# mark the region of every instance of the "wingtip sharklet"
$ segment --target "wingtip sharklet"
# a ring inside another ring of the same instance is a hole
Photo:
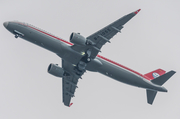
[[[137,14],[141,9],[138,9],[138,10],[133,13]]]
[[[70,103],[69,107],[71,107],[73,103]]]

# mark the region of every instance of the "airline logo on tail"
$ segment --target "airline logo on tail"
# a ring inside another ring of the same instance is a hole
[[[152,72],[152,76],[154,77],[154,79],[160,76],[158,73],[154,72],[153,74]]]
[[[167,72],[161,69],[156,69],[158,70],[155,70],[149,73],[148,73],[144,75],[149,78],[146,79],[151,80],[152,80],[166,73]]]

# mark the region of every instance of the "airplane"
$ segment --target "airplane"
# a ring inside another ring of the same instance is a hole
[[[176,73],[176,72],[172,70],[166,73],[163,69],[158,69],[144,75],[113,61],[98,54],[101,50],[102,46],[108,42],[110,42],[110,39],[119,32],[121,32],[121,30],[126,23],[138,13],[141,9],[136,11],[128,14],[119,19],[98,31],[91,35],[86,38],[78,33],[73,32],[70,36],[70,42],[62,39],[36,27],[27,23],[16,21],[9,21],[3,23],[4,27],[13,34],[15,35],[15,39],[19,37],[30,42],[48,50],[58,55],[62,60],[62,67],[60,67],[56,64],[51,63],[48,67],[48,73],[58,77],[62,78],[62,86],[63,84],[62,92],[63,102],[65,106],[72,106],[71,99],[74,95],[74,94],[77,87],[78,79],[82,77],[82,76],[86,71],[98,72],[111,78],[123,83],[142,88],[146,89],[147,99],[147,103],[152,105],[155,97],[158,91],[161,92],[167,92],[167,89],[162,86],[168,79]]]

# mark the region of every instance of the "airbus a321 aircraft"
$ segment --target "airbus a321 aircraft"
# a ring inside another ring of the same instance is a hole
[[[48,68],[48,73],[58,77],[62,77],[63,93],[63,101],[64,105],[68,106],[72,106],[71,99],[74,96],[75,90],[77,87],[78,78],[79,80],[86,70],[96,72],[98,72],[116,80],[133,86],[144,88],[146,89],[147,97],[147,103],[152,104],[157,93],[157,91],[164,92],[168,91],[162,86],[171,76],[175,74],[175,71],[170,71],[166,73],[163,69],[158,69],[147,74],[143,75],[133,70],[111,60],[97,54],[101,51],[101,47],[107,42],[110,42],[110,39],[119,32],[120,32],[124,25],[140,11],[140,9],[136,11],[124,16],[116,21],[87,37],[86,38],[78,33],[72,33],[70,36],[70,43],[62,39],[42,30],[29,24],[15,21],[4,22],[3,24],[6,29],[15,35],[15,39],[19,37],[24,39],[41,47],[53,52],[59,56],[62,60],[62,67],[60,67],[56,64],[50,64]]]

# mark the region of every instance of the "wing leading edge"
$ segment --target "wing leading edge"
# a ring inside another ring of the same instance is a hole
[[[115,35],[119,32],[121,32],[121,28],[122,29],[124,24],[125,24],[138,13],[141,9],[140,9],[136,11],[124,16],[123,17],[119,19],[107,26],[98,31],[91,35],[87,37],[87,39],[89,42],[93,44],[93,48],[95,48],[99,50],[95,50],[98,52],[93,52],[92,55],[93,58],[96,57],[96,56],[100,50],[103,45],[107,42],[111,42],[109,40]]]
[[[102,46],[107,42],[111,43],[110,42],[110,39],[119,32],[121,32],[121,28],[122,29],[124,24],[125,24],[138,13],[141,9],[140,9],[136,11],[124,16],[121,18],[112,23],[98,31],[91,35],[86,38],[87,40],[87,45],[83,47],[83,46],[74,45],[70,47],[73,49],[74,49],[74,50],[79,52],[86,51],[89,49],[91,49],[91,58],[93,58],[94,59],[101,50]]]

